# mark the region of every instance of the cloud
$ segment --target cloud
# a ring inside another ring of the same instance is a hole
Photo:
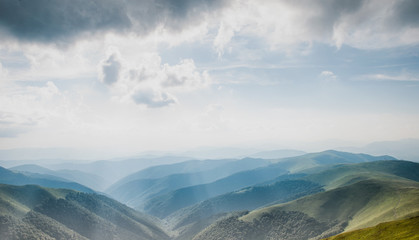
[[[393,13],[397,21],[394,21],[400,26],[418,27],[419,25],[419,18],[418,14],[419,10],[419,2],[415,0],[407,0],[403,1],[399,1],[395,3],[395,8]]]
[[[256,36],[264,40],[273,48],[285,49],[292,45],[306,44],[315,41],[335,45],[339,48],[344,44],[359,48],[384,48],[419,43],[419,31],[418,2],[414,0],[309,0],[293,1],[265,0],[261,1],[193,0],[126,0],[122,1],[102,0],[93,0],[89,1],[75,0],[50,1],[44,0],[32,1],[28,0],[17,1],[0,0],[0,31],[2,38],[13,37],[25,42],[68,44],[80,39],[110,32],[122,35],[133,33],[140,37],[156,31],[163,33],[172,32],[178,33],[197,25],[219,33],[209,35],[213,41],[214,48],[221,57],[230,42],[241,36]],[[175,39],[165,39],[169,42]]]
[[[42,124],[55,115],[66,115],[61,112],[57,114],[53,112],[65,110],[68,106],[66,106],[67,102],[62,101],[62,96],[60,91],[52,81],[46,82],[44,86],[28,86],[23,83],[19,84],[4,81],[0,89],[0,137],[15,137],[22,133],[25,133]],[[53,106],[57,103],[60,107]]]
[[[326,81],[334,81],[338,78],[337,77],[333,72],[325,70],[326,71],[322,71],[320,75],[321,78]]]
[[[204,87],[210,83],[210,79],[208,74],[206,71],[200,72],[197,69],[193,60],[191,59],[185,59],[181,60],[179,64],[171,66],[167,64],[164,64],[162,70],[165,76],[163,77],[162,86],[166,88],[175,88],[192,89]]]
[[[419,77],[411,74],[405,73],[401,73],[403,74],[396,75],[378,74],[373,74],[364,76],[364,78],[380,81],[419,81]]]
[[[419,19],[417,1],[407,0],[402,1],[384,0],[327,0],[277,1],[272,0],[256,1],[238,1],[231,7],[223,11],[218,32],[213,43],[215,49],[221,56],[226,47],[234,46],[234,42],[244,38],[255,37],[265,41],[271,49],[279,49],[287,52],[298,49],[305,44],[309,45],[313,42],[325,43],[339,48],[344,44],[357,48],[366,49],[375,49],[395,47],[419,43]]]
[[[185,92],[195,91],[206,87],[211,84],[211,78],[207,72],[199,70],[192,59],[183,59],[177,64],[171,65],[166,63],[162,64],[160,55],[154,54],[145,54],[135,62],[127,61],[115,48],[111,54],[101,62],[99,75],[101,81],[110,87],[113,91],[113,95],[123,101],[130,100],[137,104],[146,106],[150,108],[156,108],[168,106],[178,102],[175,94]]]
[[[0,111],[0,138],[12,138],[16,137],[22,133],[28,132],[28,128],[36,125],[36,121],[30,117],[26,117],[20,114],[9,112]]]
[[[172,31],[178,31],[184,28],[198,23],[203,20],[203,15],[223,7],[227,1],[219,0],[133,0],[120,1],[106,0],[92,0],[88,1],[78,0],[65,0],[57,1],[39,0],[35,1],[27,0],[16,1],[12,0],[0,0],[0,28],[6,33],[24,41],[48,43],[70,43],[83,34],[88,36],[105,32],[134,32],[141,35],[149,33],[159,27],[167,28]]]
[[[7,69],[3,68],[2,64],[1,63],[0,61],[0,77],[5,77],[9,74],[8,73]]]
[[[77,36],[83,34],[92,34],[108,30],[115,31],[122,31],[130,27],[131,23],[126,6],[122,3],[125,1],[99,0],[88,1],[78,0],[50,1],[46,0],[39,0],[35,1],[27,0],[16,1],[10,0],[0,0],[0,22],[1,26],[5,31],[23,41],[50,42],[68,42]]]
[[[176,103],[176,99],[168,93],[159,91],[159,90],[148,88],[145,89],[139,88],[132,93],[132,98],[136,104],[142,104],[148,106],[146,107],[154,108],[158,108],[167,106],[171,104],[175,104]]]
[[[114,53],[107,58],[107,59],[102,62],[101,67],[100,77],[101,81],[109,85],[113,84],[113,83],[117,82],[120,76],[121,68],[121,64],[117,53]]]

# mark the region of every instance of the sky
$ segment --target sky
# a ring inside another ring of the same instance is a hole
[[[243,0],[71,0],[54,1],[42,0],[0,0],[0,149],[43,148],[98,149],[127,153],[156,150],[184,150],[202,147],[253,147],[258,148],[297,147],[309,142],[338,142],[344,144],[364,144],[377,141],[419,138],[419,0],[300,0],[296,1],[266,0],[257,1]]]

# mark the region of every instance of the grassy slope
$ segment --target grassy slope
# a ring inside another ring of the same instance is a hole
[[[381,223],[373,227],[366,228],[348,232],[340,234],[339,235],[327,238],[324,240],[367,240],[371,239],[390,240],[414,240],[419,239],[419,216],[401,220]]]
[[[246,188],[238,191],[218,196],[207,200],[190,207],[184,208],[174,213],[164,220],[170,222],[173,230],[179,233],[178,239],[192,239],[193,236],[219,218],[232,211],[247,210],[251,210],[264,205],[273,201],[278,201],[285,202],[307,195],[322,191],[322,189],[319,185],[303,180],[284,180],[276,183],[264,186],[258,186]]]
[[[273,182],[272,184],[260,185],[221,195],[207,200],[190,207],[184,208],[170,215],[166,220],[173,224],[173,228],[185,232],[190,228],[195,227],[192,223],[202,221],[209,217],[213,214],[237,210],[251,210],[273,201],[270,197],[277,198],[279,204],[285,201],[283,197],[275,195],[284,195],[279,192],[276,194],[278,190]],[[305,177],[301,175],[299,178],[315,182],[322,185],[327,189],[332,189],[341,186],[349,185],[362,180],[373,179],[380,179],[384,181],[388,180],[405,179],[397,176],[404,176],[418,181],[419,176],[418,172],[419,168],[419,164],[405,161],[390,160],[388,161],[367,162],[355,164],[345,164],[336,166],[322,172],[309,175]],[[291,197],[288,201],[293,199]]]
[[[1,235],[6,239],[25,239],[29,236],[33,235],[40,239],[60,238],[63,239],[82,239],[86,237],[90,239],[168,239],[167,234],[148,217],[104,196],[93,194],[89,194],[62,189],[52,189],[31,185],[20,186],[6,185],[0,184],[0,223]]]
[[[394,180],[368,179],[346,186],[301,198],[291,202],[255,210],[240,217],[230,217],[218,221],[196,235],[194,239],[271,239],[306,239],[317,237],[334,235],[350,229],[369,227],[385,221],[391,221],[417,215],[419,214],[419,183],[409,180],[392,179]]]
[[[252,221],[259,218],[263,213],[279,209],[285,211],[300,211],[320,221],[325,222],[335,221],[342,222],[348,222],[347,230],[372,226],[384,221],[390,221],[403,218],[415,213],[419,213],[419,183],[407,180],[381,180],[371,179],[358,182],[351,185],[306,197],[287,203],[256,210],[243,217],[242,220],[247,221]]]
[[[10,185],[0,184],[0,209],[1,214],[8,214],[13,215],[22,216],[27,213],[33,208],[37,205],[50,198],[64,198],[67,193],[71,192],[71,190],[61,189],[55,189],[45,188],[33,185],[17,186]]]

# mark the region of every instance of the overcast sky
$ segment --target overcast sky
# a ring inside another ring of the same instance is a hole
[[[419,138],[419,0],[325,0],[273,1],[173,0],[63,0],[59,1],[37,0],[0,0],[0,149],[57,147],[72,148],[118,149],[126,152],[187,149],[203,146],[286,146],[291,143],[338,140],[361,144],[375,141]]]

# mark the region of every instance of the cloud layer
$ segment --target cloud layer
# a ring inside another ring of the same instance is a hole
[[[195,90],[209,86],[210,82],[210,78],[207,72],[198,70],[193,60],[189,59],[185,59],[174,65],[162,64],[160,56],[153,54],[145,57],[135,63],[129,64],[117,51],[112,53],[101,63],[99,75],[103,83],[109,86],[113,91],[115,96],[124,101],[129,100],[137,104],[143,105],[150,108],[157,108],[166,106],[177,103],[177,98],[173,95],[176,93],[186,92]]]
[[[134,32],[138,34],[145,34],[159,27],[177,31],[202,20],[202,15],[220,8],[225,4],[223,0],[179,0],[175,1],[165,0],[121,0],[117,1],[109,0],[94,0],[90,1],[76,0],[67,0],[57,1],[39,0],[35,1],[27,0],[16,1],[12,0],[0,0],[0,28],[3,32],[24,41],[31,41],[49,43],[68,43],[79,37],[105,32]]]
[[[0,0],[0,27],[3,37],[12,36],[22,41],[62,44],[69,43],[80,38],[107,32],[121,33],[147,34],[158,29],[173,32],[180,32],[192,26],[197,26],[206,21],[206,27],[219,29],[213,45],[220,55],[226,46],[235,36],[254,35],[261,37],[273,46],[279,46],[316,41],[334,44],[338,47],[345,44],[361,48],[379,48],[418,43],[419,29],[419,3],[414,0],[326,0],[276,1],[271,0],[255,1],[195,0],[122,0],[118,1],[106,0],[95,0],[91,1],[73,0],[54,1],[40,0],[35,1],[27,0],[18,1],[10,0]]]

